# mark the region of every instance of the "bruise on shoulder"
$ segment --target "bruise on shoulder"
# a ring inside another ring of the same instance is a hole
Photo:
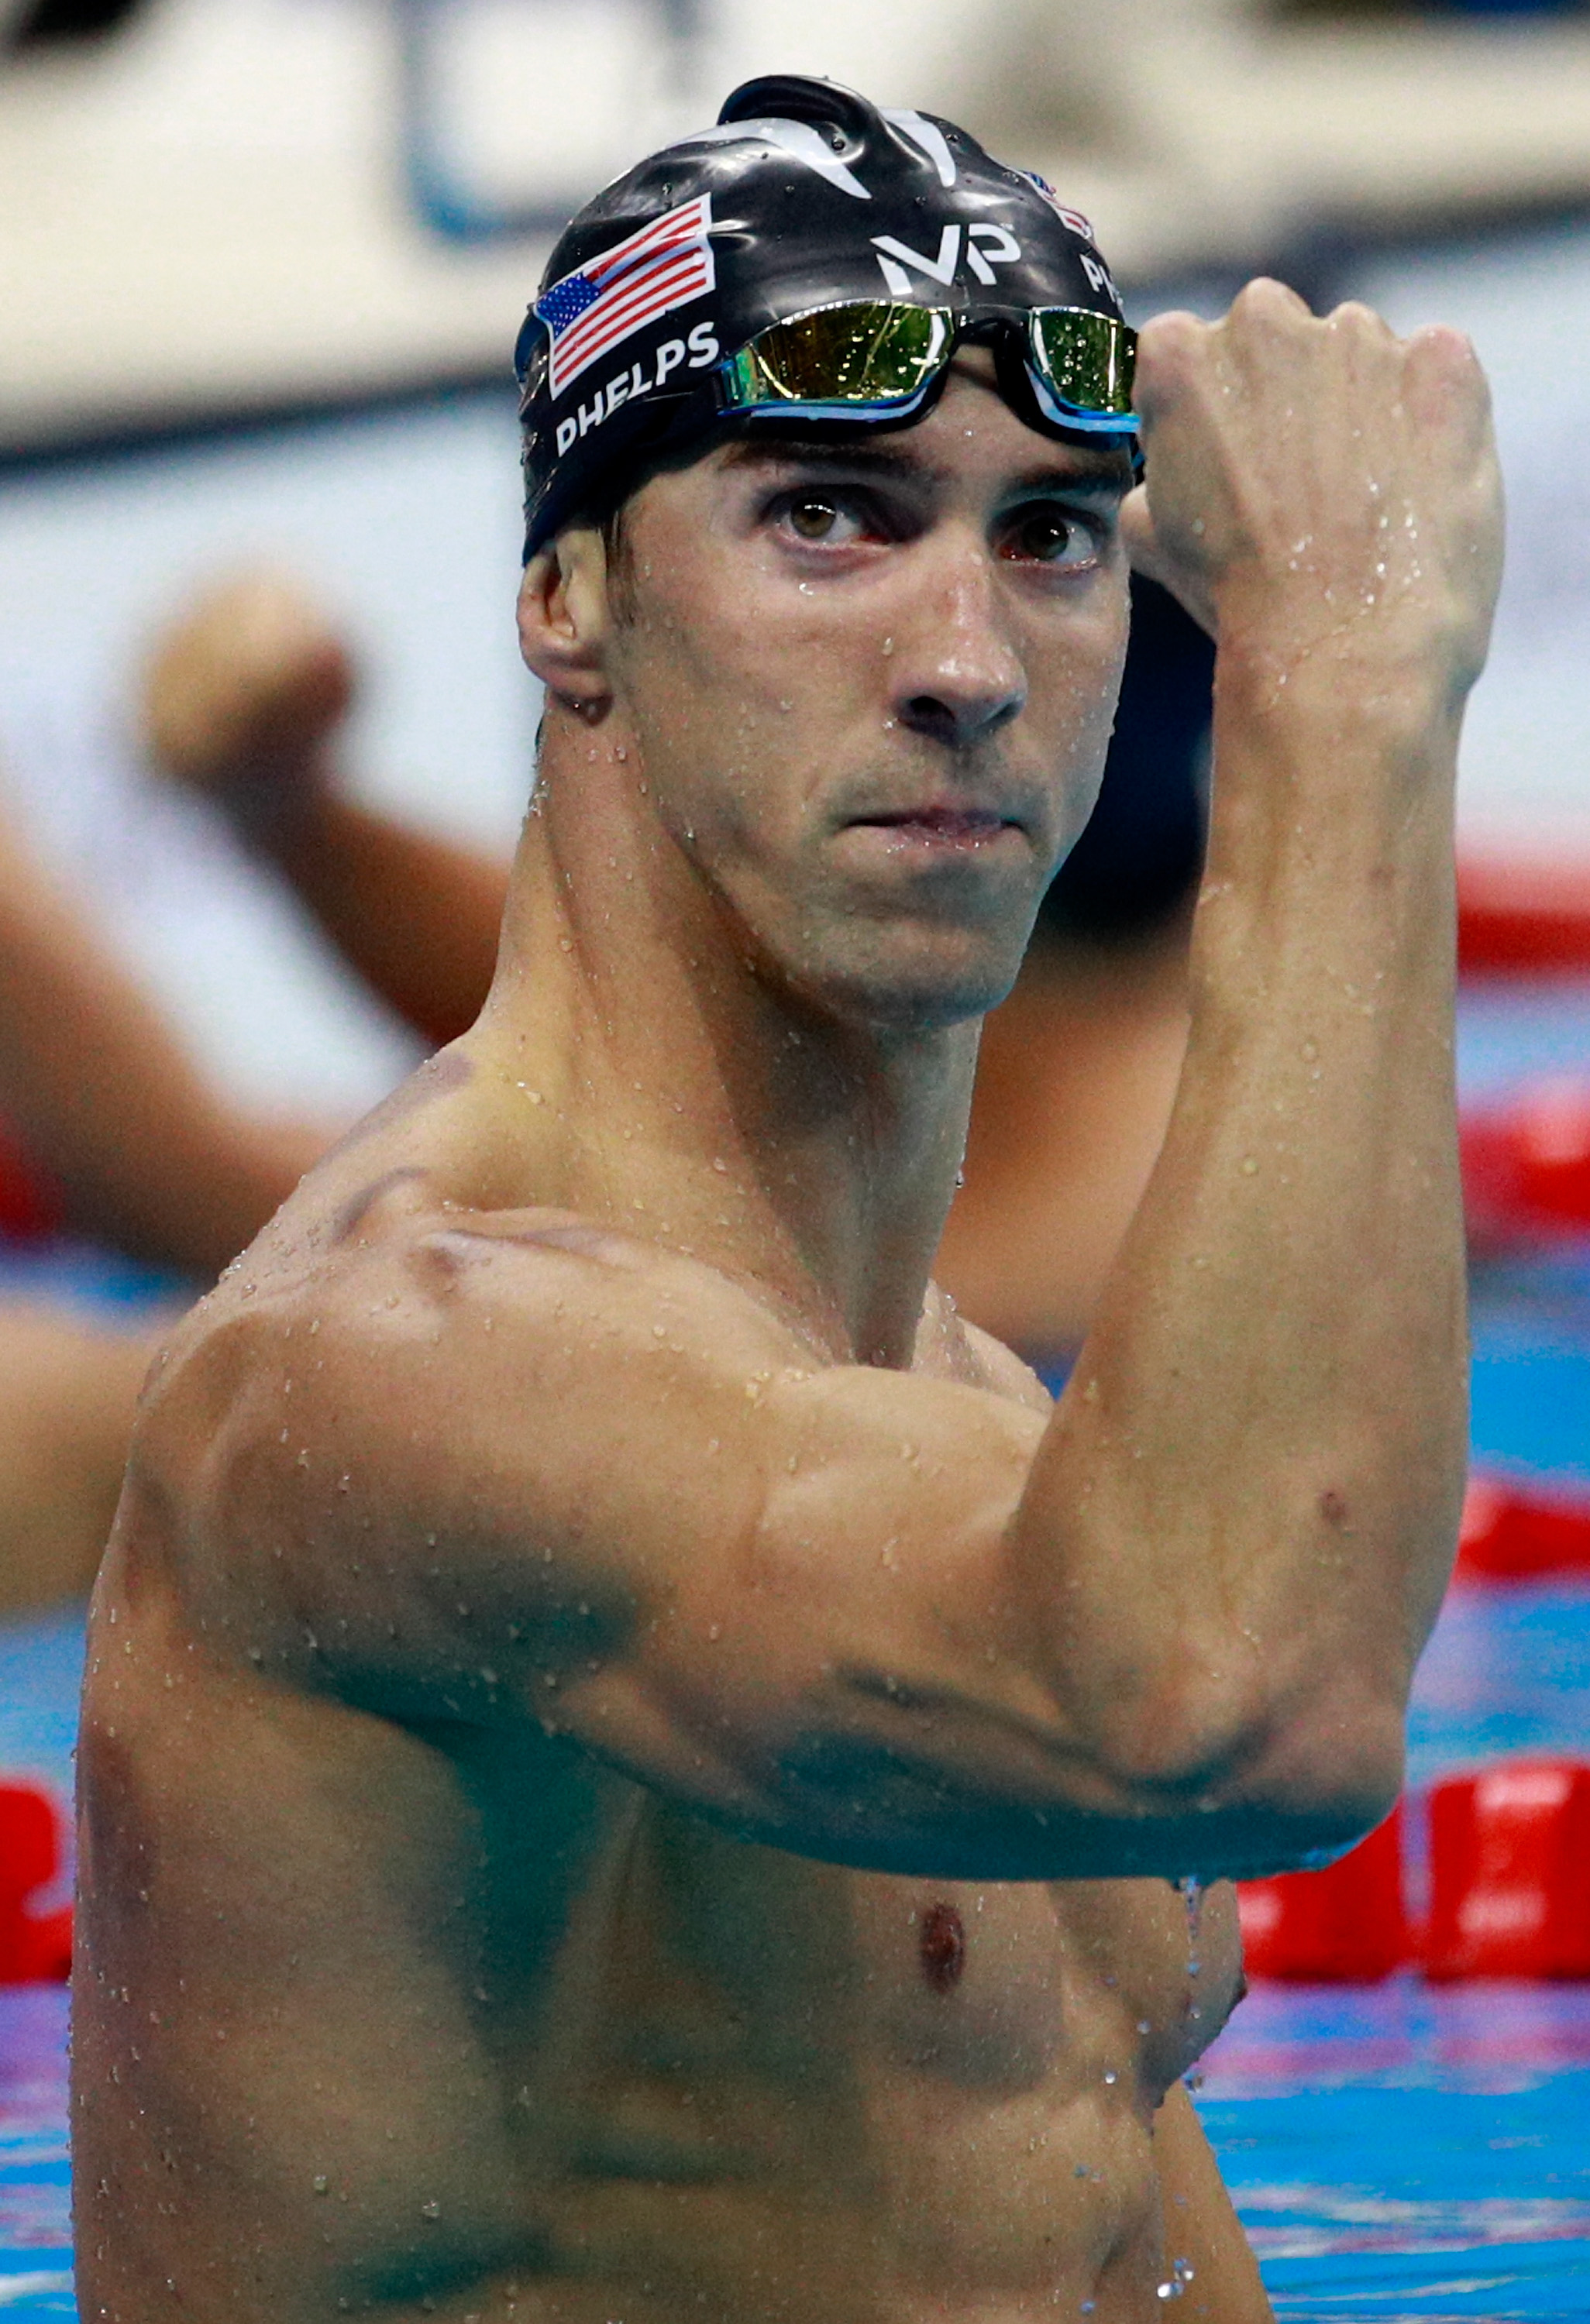
[[[541,1252],[594,1261],[633,1274],[654,1263],[658,1254],[632,1239],[564,1212],[464,1213],[439,1219],[432,1213],[416,1222],[420,1231],[405,1240],[402,1266],[411,1283],[426,1298],[446,1305],[463,1295],[473,1278],[516,1253]],[[427,1174],[397,1169],[374,1184],[346,1206],[350,1233],[400,1181]]]

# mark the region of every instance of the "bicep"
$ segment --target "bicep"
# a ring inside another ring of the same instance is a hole
[[[1219,2172],[1209,2142],[1184,2086],[1174,2084],[1154,2119],[1154,2147],[1163,2204],[1166,2265],[1183,2262],[1185,2290],[1179,2315],[1188,2324],[1273,2324],[1273,2314],[1254,2258]]]
[[[392,1716],[495,1722],[526,1715],[747,1837],[866,1868],[1000,1878],[1122,1870],[1120,1819],[1032,1651],[1033,1630],[1010,1578],[1010,1537],[1044,1422],[1039,1414],[969,1385],[874,1370],[819,1367],[769,1312],[707,1269],[573,1226],[515,1234],[431,1231],[372,1252],[288,1305],[292,1343],[274,1344],[258,1301],[229,1455],[216,1465],[211,1532],[226,1540],[228,1573],[281,1607],[283,1657]]]

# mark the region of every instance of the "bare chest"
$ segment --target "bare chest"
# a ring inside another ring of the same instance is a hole
[[[811,2116],[830,2156],[842,2117],[860,2139],[970,2135],[996,2116],[1030,2118],[1035,2135],[1077,2107],[1129,2116],[1146,2126],[1175,2077],[1186,2071],[1227,2016],[1239,1991],[1240,1952],[1230,1892],[1188,1898],[1160,1881],[1054,1883],[985,1886],[857,1874],[735,1842],[648,1799],[592,1862],[557,1964],[547,1962],[561,2027],[583,2021],[583,2040],[559,2043],[565,2058],[582,2057],[587,2093],[687,2092],[697,2115],[757,2114],[775,2091],[786,2119]]]

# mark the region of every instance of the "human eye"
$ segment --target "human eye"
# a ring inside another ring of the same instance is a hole
[[[884,530],[875,514],[864,505],[859,495],[840,493],[829,488],[806,486],[788,490],[778,495],[770,512],[774,528],[800,547],[825,549],[843,549],[884,538]]]
[[[1100,560],[1105,526],[1098,518],[1052,503],[1026,506],[1012,512],[1003,524],[998,544],[999,555],[1010,561],[1039,566],[1049,571],[1085,570]]]

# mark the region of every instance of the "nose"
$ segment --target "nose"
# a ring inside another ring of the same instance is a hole
[[[892,712],[900,725],[958,752],[971,750],[1012,721],[1025,706],[1028,691],[1025,669],[1011,641],[990,558],[981,540],[947,546],[925,586],[911,639],[901,640],[893,673]]]

